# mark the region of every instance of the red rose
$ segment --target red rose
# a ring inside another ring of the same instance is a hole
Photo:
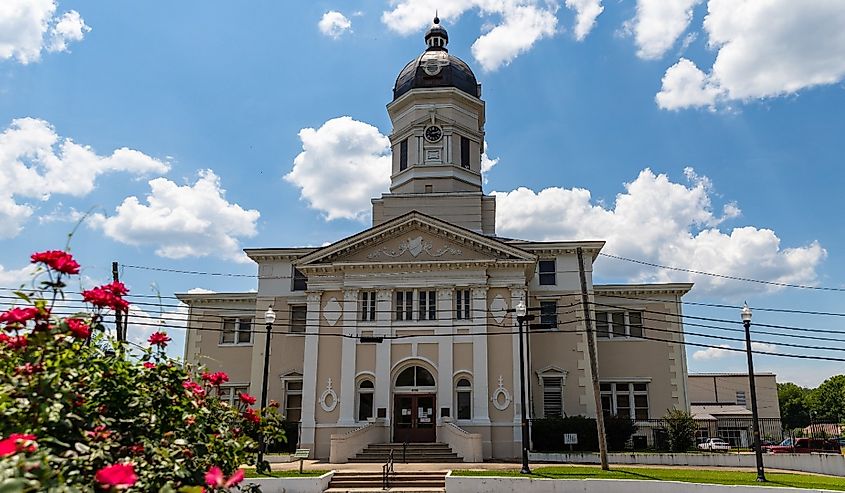
[[[159,331],[154,333],[148,338],[148,342],[152,345],[155,345],[161,348],[166,347],[167,343],[171,341],[171,338],[164,332]]]
[[[119,310],[128,311],[129,303],[121,298],[129,292],[123,284],[117,281],[82,292],[83,300],[99,308],[110,308],[114,310]]]
[[[112,432],[104,425],[98,425],[91,431],[87,431],[86,434],[90,439],[95,440],[103,440],[107,439],[111,436]]]
[[[205,475],[206,485],[213,488],[229,488],[238,484],[244,479],[244,471],[240,469],[236,471],[226,480],[222,471],[218,466],[212,466]]]
[[[70,319],[66,319],[66,323],[70,332],[76,337],[81,339],[85,339],[89,337],[90,333],[90,328],[88,324],[81,320],[72,318]]]
[[[20,434],[14,433],[4,440],[0,440],[0,457],[5,457],[20,452],[33,452],[37,449],[36,436],[31,434]]]
[[[255,404],[256,400],[256,398],[246,393],[239,393],[239,397],[240,401],[246,404],[250,405]]]
[[[137,443],[136,444],[130,445],[128,448],[131,453],[135,455],[139,455],[144,453],[145,449],[143,444]]]
[[[26,335],[16,336],[9,336],[0,332],[0,343],[4,343],[8,347],[12,349],[20,349],[26,347],[28,342]]]
[[[260,423],[260,418],[258,414],[255,410],[251,408],[247,408],[243,414],[244,419],[251,422],[256,424]]]
[[[17,366],[15,369],[15,375],[31,375],[35,373],[40,372],[43,368],[41,364],[33,364],[28,362],[23,365]]]
[[[182,383],[183,388],[187,389],[193,392],[196,396],[201,397],[205,396],[205,391],[202,386],[197,383],[190,380],[187,380]]]
[[[129,487],[134,485],[138,479],[135,473],[133,464],[116,464],[102,468],[95,475],[95,479],[100,485],[108,487]]]
[[[149,369],[153,369],[157,366],[154,363],[150,362],[144,362],[143,365],[144,368]]]
[[[13,324],[24,324],[29,320],[36,318],[39,314],[39,309],[32,307],[26,308],[13,308],[1,314],[0,315],[0,323]]]
[[[78,274],[80,267],[79,263],[75,261],[69,253],[58,250],[40,252],[31,255],[31,263],[43,263],[53,270],[67,274]]]
[[[224,372],[220,371],[220,372],[211,373],[205,372],[202,373],[201,378],[204,381],[206,381],[215,386],[219,386],[229,381],[228,375]]]

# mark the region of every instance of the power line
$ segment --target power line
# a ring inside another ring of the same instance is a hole
[[[663,269],[683,272],[719,278],[754,283],[784,287],[805,289],[826,291],[845,292],[845,288],[814,286],[786,283],[735,276],[721,274],[679,267],[669,266],[654,263],[642,260],[635,259],[599,252],[598,255],[610,258]]]
[[[770,307],[758,307],[756,306],[752,308],[756,311],[762,311],[783,313],[824,316],[845,317],[845,313],[807,310],[778,308]],[[740,310],[743,306],[708,302],[695,302],[682,300],[678,302],[684,305],[709,307]],[[660,302],[665,303],[665,299],[659,299],[636,296],[610,295],[599,291],[594,294],[601,297],[627,299],[631,300]]]

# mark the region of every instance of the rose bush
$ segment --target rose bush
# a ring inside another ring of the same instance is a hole
[[[245,393],[233,407],[218,398],[219,386],[229,379],[223,372],[210,373],[168,359],[163,352],[170,339],[163,331],[150,336],[151,347],[129,356],[127,349],[106,336],[102,322],[105,309],[128,308],[126,286],[115,282],[83,292],[83,297],[94,309],[63,318],[52,315],[53,303],[63,287],[62,277],[79,273],[79,266],[67,252],[50,251],[34,254],[31,261],[42,265],[49,278],[39,289],[17,295],[29,306],[13,308],[0,314],[0,491],[110,491],[114,490],[176,492],[224,491],[231,488],[252,489],[241,484],[243,473],[238,466],[254,462],[257,446],[254,438],[259,429],[275,439],[283,439],[274,427],[275,417],[260,418],[263,414],[249,407],[255,399]]]

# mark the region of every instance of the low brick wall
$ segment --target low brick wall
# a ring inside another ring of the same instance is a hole
[[[261,489],[262,493],[321,493],[328,488],[329,484],[335,471],[331,471],[318,477],[306,477],[302,478],[298,477],[282,478],[249,478],[244,480],[243,485],[248,484],[257,484]]]
[[[725,467],[756,467],[755,454],[717,453],[608,453],[608,459],[611,464],[634,464],[680,466]],[[763,454],[764,467],[845,477],[845,456],[836,454]],[[598,464],[599,457],[598,453],[531,453],[529,459],[536,462]]]

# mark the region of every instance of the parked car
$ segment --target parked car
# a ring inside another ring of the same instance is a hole
[[[834,439],[827,440],[818,438],[798,438],[794,439],[788,438],[782,441],[779,445],[767,447],[763,449],[771,453],[840,453],[840,444],[838,440]]]
[[[729,451],[731,448],[729,443],[720,438],[709,438],[698,445],[699,450],[714,451]]]

